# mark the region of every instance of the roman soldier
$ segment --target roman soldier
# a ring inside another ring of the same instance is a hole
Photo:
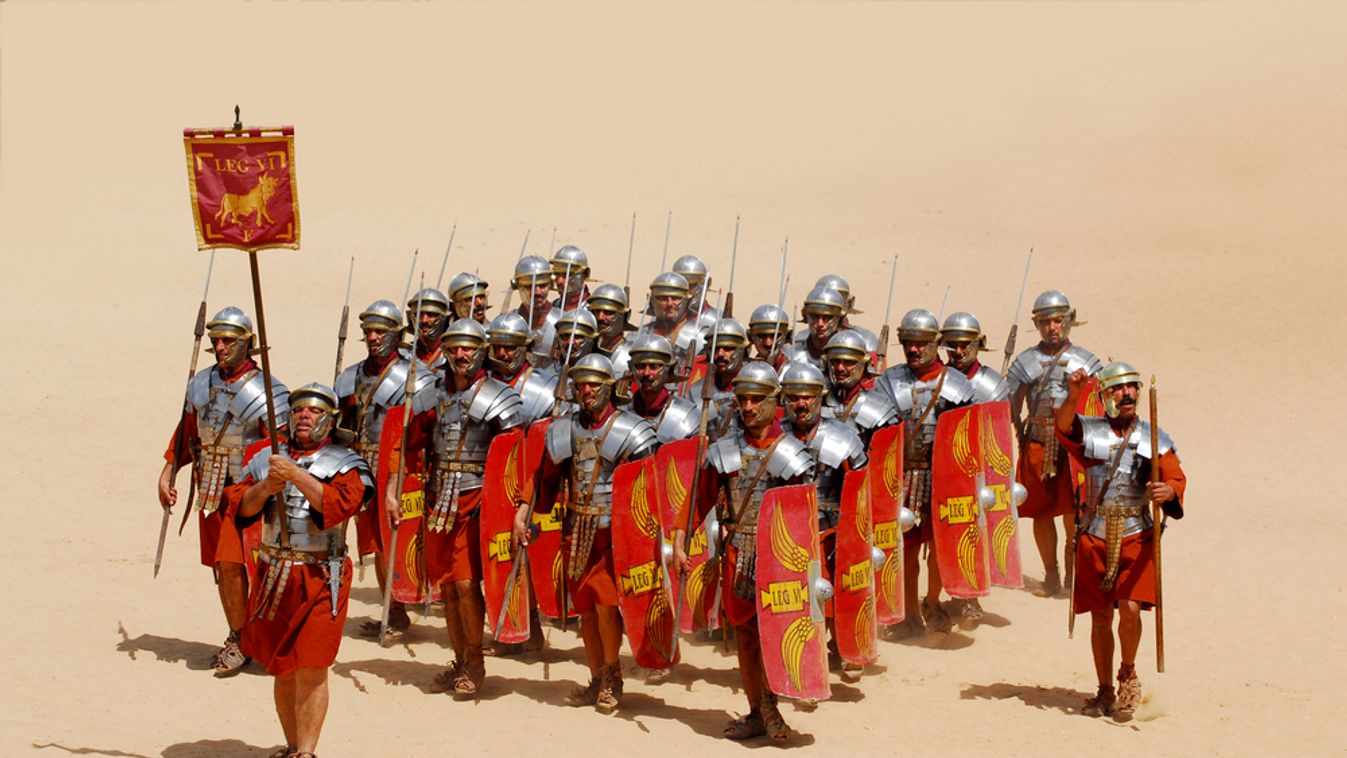
[[[199,516],[201,564],[214,570],[217,588],[229,631],[223,647],[213,655],[212,668],[217,676],[233,676],[249,661],[240,648],[240,635],[247,618],[248,585],[242,532],[220,507],[226,487],[242,480],[245,448],[267,436],[267,404],[264,377],[252,356],[256,351],[252,321],[240,308],[229,306],[216,313],[205,325],[216,364],[199,372],[188,382],[183,415],[164,456],[166,461],[158,481],[158,495],[161,506],[170,511],[179,499],[175,484],[177,470],[190,462]],[[285,425],[289,409],[287,387],[273,376],[272,396],[278,429]]]
[[[417,393],[411,403],[415,415],[407,432],[407,454],[428,461],[424,547],[427,583],[439,586],[444,600],[448,633],[455,657],[453,664],[434,679],[432,690],[452,692],[457,699],[475,699],[485,677],[482,643],[485,608],[480,584],[482,576],[478,516],[486,457],[492,436],[525,423],[521,398],[511,386],[489,376],[483,368],[486,345],[486,331],[473,319],[458,319],[450,324],[442,337],[448,359],[433,391]],[[385,507],[395,524],[400,519],[401,507],[395,481],[398,461],[392,460],[390,466]]]
[[[711,369],[698,381],[692,385],[687,394],[690,398],[702,398],[702,385],[707,381],[713,381],[707,431],[709,440],[713,441],[726,434],[735,421],[733,381],[744,365],[749,342],[746,330],[740,322],[732,318],[721,318],[716,322],[714,336],[707,336],[706,343],[715,345],[715,355],[711,357]]]
[[[1041,342],[1019,354],[1008,370],[1012,416],[1020,447],[1016,479],[1027,489],[1027,498],[1019,508],[1019,516],[1033,519],[1034,538],[1044,566],[1045,576],[1041,592],[1045,596],[1056,596],[1061,590],[1062,584],[1058,561],[1056,518],[1061,517],[1066,543],[1072,542],[1074,525],[1069,517],[1074,505],[1073,488],[1066,455],[1052,432],[1056,410],[1061,407],[1067,395],[1067,378],[1079,368],[1092,376],[1102,365],[1093,354],[1070,341],[1071,328],[1080,324],[1076,310],[1062,292],[1050,290],[1039,295],[1033,304],[1032,317]]]
[[[846,301],[844,296],[830,285],[819,285],[810,290],[805,299],[802,309],[802,322],[807,326],[797,334],[793,342],[785,348],[788,359],[795,362],[809,363],[823,372],[826,368],[823,350],[829,340],[839,329],[846,312]]]
[[[823,416],[843,423],[856,432],[867,445],[875,430],[899,422],[896,406],[888,395],[874,391],[873,365],[869,359],[870,351],[862,335],[850,329],[843,329],[830,337],[823,352],[828,368],[829,389],[823,399]]]
[[[554,286],[558,296],[552,304],[563,311],[578,308],[587,300],[590,294],[586,283],[590,275],[590,269],[586,255],[578,246],[566,245],[557,250],[550,261]]]
[[[973,388],[975,403],[1008,400],[1010,393],[1009,383],[997,372],[979,361],[978,353],[987,350],[986,338],[977,319],[968,312],[955,312],[946,318],[941,330],[941,345],[945,349],[948,365],[964,373]]]
[[[630,411],[646,420],[655,431],[660,444],[692,437],[698,433],[700,414],[697,404],[670,391],[669,376],[673,361],[673,350],[666,338],[653,334],[641,334],[630,345],[630,367],[636,382],[636,388],[631,397]]]
[[[874,390],[886,396],[895,406],[904,425],[904,464],[903,507],[915,514],[918,526],[904,538],[904,578],[905,608],[917,608],[920,546],[932,539],[931,472],[937,418],[949,409],[972,404],[973,389],[964,374],[939,362],[939,323],[934,314],[924,309],[913,309],[903,316],[899,328],[899,339],[906,362],[887,369],[876,382]],[[894,632],[899,636],[911,636],[926,627],[939,632],[949,632],[952,622],[940,602],[942,586],[935,551],[930,550],[927,561],[928,576],[927,593],[921,605],[921,615],[909,611],[902,626]]]
[[[405,403],[409,361],[397,354],[402,333],[401,315],[396,305],[389,300],[378,300],[358,315],[368,355],[366,359],[348,367],[338,376],[334,390],[338,399],[340,425],[351,437],[350,448],[364,460],[371,470],[377,469],[379,457],[379,441],[389,409]],[[387,566],[379,522],[381,509],[364,504],[356,517],[356,547],[360,559],[373,553],[378,584],[382,590],[387,580]],[[410,624],[410,619],[401,603],[394,602],[390,609],[389,631],[394,634],[404,633]],[[378,637],[380,629],[379,620],[363,623],[359,630],[364,637]],[[417,390],[427,388],[435,382],[433,372],[419,372],[416,378]]]
[[[488,349],[487,366],[492,377],[511,386],[519,395],[523,404],[522,411],[526,425],[550,416],[554,405],[558,376],[552,368],[537,368],[531,364],[529,346],[532,337],[524,318],[513,311],[497,317],[487,325]]]
[[[645,324],[638,332],[655,334],[665,337],[673,347],[675,359],[674,376],[689,376],[695,357],[702,349],[704,336],[695,316],[689,312],[690,288],[686,279],[681,275],[674,272],[666,272],[657,276],[650,285],[650,306],[653,317],[650,323]]]
[[[780,372],[788,361],[786,349],[791,338],[789,314],[779,306],[774,304],[765,304],[757,307],[751,313],[748,326],[749,338],[753,348],[752,360],[767,362]]]
[[[618,591],[613,562],[611,529],[613,473],[619,464],[653,455],[658,443],[653,428],[636,414],[615,408],[611,398],[615,377],[607,357],[591,353],[576,361],[569,374],[579,412],[555,420],[548,428],[545,440],[546,451],[534,481],[533,500],[539,503],[554,503],[563,486],[568,492],[563,524],[565,574],[572,606],[581,618],[580,629],[591,677],[587,686],[576,686],[565,702],[573,706],[591,705],[604,714],[618,707],[622,694],[622,672],[618,659],[622,636],[622,623],[618,609]],[[528,545],[529,503],[521,502],[516,515],[514,535],[517,545]]]
[[[521,297],[517,313],[526,320],[532,333],[530,364],[540,368],[552,366],[551,351],[555,336],[555,323],[561,312],[547,299],[552,285],[552,266],[547,260],[539,256],[525,256],[516,263],[512,282]]]
[[[470,318],[485,326],[488,319],[487,314],[489,307],[489,284],[475,273],[463,272],[454,276],[449,283],[448,293],[452,306],[454,318]]]
[[[313,758],[328,705],[327,671],[336,658],[347,613],[353,565],[346,555],[345,523],[376,491],[369,466],[360,455],[331,441],[330,435],[340,414],[334,391],[314,382],[292,392],[290,437],[277,455],[263,449],[253,451],[240,482],[228,490],[229,509],[242,523],[263,517],[261,544],[242,642],[245,652],[261,662],[274,679],[274,701],[287,746],[275,754],[289,758]]]
[[[444,366],[447,360],[442,347],[442,340],[445,329],[450,320],[450,301],[444,293],[434,288],[423,288],[413,295],[407,304],[406,320],[408,324],[408,332],[414,335],[414,344],[412,349],[403,348],[398,351],[403,358],[410,359],[414,351],[415,356],[422,365],[432,370],[438,370]],[[418,311],[420,314],[419,323],[411,323],[416,320]]]
[[[847,280],[837,274],[827,274],[819,279],[814,286],[829,286],[841,293],[845,301],[846,310],[842,317],[839,329],[848,329],[853,331],[861,337],[865,344],[867,353],[873,356],[877,353],[879,343],[878,336],[873,332],[852,322],[849,316],[862,313],[855,306],[855,299]]]
[[[688,311],[695,316],[699,328],[704,331],[712,329],[720,316],[719,310],[711,307],[706,300],[703,285],[709,274],[709,269],[698,256],[686,255],[676,259],[670,270],[684,277],[688,284],[689,292]]]
[[[720,507],[719,521],[724,539],[721,605],[726,622],[734,627],[739,671],[750,712],[727,725],[723,735],[732,740],[746,740],[765,734],[776,740],[786,740],[791,733],[777,706],[777,697],[766,687],[766,673],[758,631],[755,563],[758,516],[764,492],[773,487],[808,482],[815,463],[806,446],[793,436],[784,433],[777,419],[780,383],[777,372],[767,363],[749,362],[736,376],[733,384],[739,420],[726,435],[708,447],[700,485],[697,492],[695,522],[701,522],[711,507]],[[681,515],[674,533],[675,560],[680,574],[686,575],[689,567]]]
[[[608,358],[612,362],[615,375],[621,380],[627,375],[630,343],[626,338],[626,332],[635,330],[635,326],[629,323],[630,309],[627,296],[622,287],[614,284],[602,284],[595,289],[585,304],[596,320],[597,334],[594,351]]]
[[[1111,715],[1118,721],[1130,721],[1142,697],[1134,663],[1142,632],[1141,611],[1155,607],[1158,574],[1152,507],[1159,507],[1167,517],[1182,519],[1186,479],[1170,435],[1138,419],[1137,412],[1142,379],[1138,371],[1130,365],[1116,360],[1098,371],[1098,391],[1106,416],[1096,417],[1075,414],[1076,403],[1091,379],[1087,368],[1077,368],[1068,376],[1066,397],[1055,413],[1055,434],[1064,449],[1085,472],[1086,486],[1079,522],[1083,531],[1076,542],[1073,612],[1091,614],[1091,647],[1099,684],[1097,694],[1085,703],[1084,712],[1092,716]],[[1118,615],[1117,639],[1121,648],[1121,663],[1114,688],[1112,666],[1115,643],[1113,624],[1115,607]],[[1151,445],[1153,433],[1159,446]]]
[[[834,419],[824,418],[822,414],[827,383],[821,371],[809,364],[792,362],[781,375],[781,394],[785,412],[782,423],[783,430],[804,444],[811,454],[814,464],[809,474],[816,486],[821,554],[824,578],[831,582],[836,570],[836,532],[840,517],[843,478],[847,472],[866,466],[868,459],[864,442],[850,426]],[[837,650],[835,620],[829,616],[828,625],[833,639],[829,645],[830,665],[841,668],[844,677],[852,681],[859,677],[862,666],[842,661]]]

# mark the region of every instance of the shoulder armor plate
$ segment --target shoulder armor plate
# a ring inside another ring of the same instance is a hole
[[[264,418],[267,410],[263,375],[259,370],[240,387],[231,406],[230,411],[234,419],[242,423],[250,423]],[[289,410],[288,400],[289,392],[285,385],[273,376],[272,381],[272,393],[277,426],[285,425]]]
[[[1012,392],[1021,386],[1031,384],[1040,377],[1044,369],[1043,363],[1045,359],[1044,354],[1036,347],[1032,347],[1020,353],[1015,359],[1008,370],[1008,381]]]
[[[524,422],[522,401],[518,393],[510,386],[494,378],[488,376],[480,380],[484,383],[475,393],[471,406],[467,412],[474,421],[485,422],[497,421],[501,429],[508,429],[520,425]]]
[[[656,431],[661,443],[685,439],[694,436],[698,430],[700,423],[700,415],[698,405],[685,398],[675,396],[670,401],[669,406],[660,417],[659,426]]]
[[[740,447],[742,441],[742,433],[738,428],[710,445],[707,450],[707,460],[716,471],[723,475],[729,475],[741,470],[743,463]]]
[[[863,467],[867,459],[863,444],[858,434],[845,424],[829,419],[823,419],[809,446],[819,462],[831,468],[838,468],[849,461],[853,469]]]
[[[1075,344],[1070,344],[1063,352],[1062,357],[1066,359],[1067,363],[1065,370],[1068,375],[1081,368],[1085,369],[1086,373],[1093,376],[1103,367],[1098,358],[1087,350]]]
[[[211,367],[198,372],[189,382],[187,388],[187,400],[194,408],[199,409],[205,406],[209,400],[211,376],[215,369]]]
[[[572,426],[575,422],[575,416],[555,418],[547,428],[545,439],[545,445],[549,456],[553,463],[558,464],[564,461],[572,455]]]
[[[803,443],[792,436],[786,436],[777,444],[772,456],[767,462],[767,472],[778,479],[789,480],[797,477],[807,472],[814,464],[813,457]]]
[[[334,384],[333,389],[336,395],[340,400],[355,394],[357,372],[361,371],[362,365],[360,361],[343,370],[338,376]]]
[[[600,453],[603,458],[613,462],[637,459],[650,451],[658,442],[655,431],[647,421],[636,414],[628,411],[617,411]]]
[[[437,407],[446,393],[442,383],[437,379],[433,379],[433,383],[424,389],[418,388],[411,401],[412,413],[419,414]]]
[[[973,388],[967,377],[961,372],[946,365],[944,372],[944,380],[941,386],[941,398],[953,405],[958,405],[966,403],[972,400],[974,395]]]
[[[981,366],[976,374],[968,381],[972,386],[975,402],[987,402],[1005,400],[1009,397],[1010,391],[1009,383],[997,372],[986,366]]]
[[[897,409],[891,397],[884,393],[871,390],[862,390],[861,395],[856,401],[852,409],[852,420],[861,430],[870,430],[897,423]]]

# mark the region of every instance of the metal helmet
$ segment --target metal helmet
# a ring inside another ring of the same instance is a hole
[[[359,316],[362,331],[377,333],[377,341],[372,345],[366,340],[370,355],[376,358],[385,358],[395,350],[401,340],[402,323],[401,314],[395,303],[387,300],[378,300],[368,306]]]
[[[597,316],[599,312],[615,314],[602,330],[603,337],[611,338],[622,333],[628,326],[628,316],[630,309],[626,293],[621,286],[609,283],[601,285],[594,290],[586,302],[586,307]]]
[[[589,353],[575,362],[568,374],[573,390],[573,399],[581,404],[584,409],[591,413],[598,413],[610,403],[613,386],[616,382],[611,361],[607,357],[597,353]],[[578,388],[579,384],[600,384],[600,389],[587,404],[580,399]]]
[[[817,281],[815,287],[824,286],[833,288],[843,295],[848,311],[852,313],[859,313],[854,308],[855,299],[851,292],[851,288],[848,281],[839,275],[833,274],[826,274]]]
[[[708,353],[713,343],[718,353],[721,348],[730,348],[734,350],[726,366],[716,363],[716,371],[733,374],[738,372],[744,364],[749,343],[747,331],[741,322],[733,318],[722,318],[717,320],[713,333],[706,338],[705,342]],[[714,362],[717,360],[715,355],[709,355],[710,360]]]
[[[1035,320],[1073,313],[1074,311],[1066,295],[1058,290],[1048,290],[1041,293],[1035,300],[1032,307],[1032,315]]]
[[[671,271],[659,274],[650,284],[650,292],[652,297],[671,295],[686,298],[690,296],[690,285],[687,279],[680,274]]]
[[[460,318],[450,323],[443,333],[442,345],[447,354],[454,347],[475,347],[474,356],[466,370],[467,376],[473,376],[479,371],[484,361],[486,350],[486,332],[482,325],[473,318]]]
[[[453,277],[450,282],[448,292],[456,317],[463,318],[473,317],[475,298],[479,295],[485,295],[489,293],[489,284],[476,274],[468,272],[462,272]]]
[[[783,307],[773,304],[763,304],[753,310],[750,316],[748,327],[749,334],[753,336],[765,335],[770,336],[790,332],[790,317]]]
[[[406,319],[408,324],[407,330],[418,337],[433,341],[442,335],[449,320],[450,306],[448,297],[436,288],[424,288],[416,293],[407,303]],[[420,324],[416,322],[419,302],[420,314],[434,316],[434,323],[423,333]]]
[[[792,397],[804,396],[810,398],[809,409],[804,419],[797,422],[801,428],[813,428],[818,421],[822,408],[823,395],[826,390],[826,381],[822,372],[811,364],[800,362],[790,362],[781,376],[781,393],[785,402],[790,403]],[[793,411],[787,407],[787,412],[793,419]]]
[[[590,269],[586,254],[578,247],[574,245],[564,245],[556,251],[550,260],[551,269],[553,274],[565,274],[569,268],[572,275],[579,274],[587,278]]]
[[[671,344],[667,338],[651,332],[642,332],[637,335],[629,349],[629,363],[633,368],[642,365],[656,365],[662,368],[656,379],[646,380],[637,374],[637,379],[645,390],[654,389],[668,382],[671,369],[674,362],[674,354]]]
[[[509,375],[515,375],[528,357],[528,346],[532,340],[532,334],[525,319],[518,312],[512,311],[501,315],[489,322],[486,328],[488,343],[491,349],[486,359],[496,371]],[[498,346],[510,348],[509,358],[503,361],[498,359],[494,349]]]
[[[564,361],[567,356],[566,347],[562,345],[563,338],[578,338],[582,341],[570,352],[569,357],[573,360],[592,351],[598,333],[597,320],[587,308],[581,307],[563,312],[555,324],[555,338],[552,348],[558,352],[557,358]]]
[[[694,292],[700,290],[701,285],[708,275],[708,266],[699,258],[692,255],[686,255],[679,258],[673,263],[672,271],[683,276],[688,283],[690,290]]]
[[[736,397],[753,396],[764,398],[755,417],[746,417],[741,407],[739,414],[746,428],[760,428],[774,419],[779,403],[780,380],[776,371],[771,365],[760,361],[752,361],[744,365],[732,382],[733,391]]]
[[[252,351],[254,342],[253,326],[249,317],[240,309],[234,306],[228,306],[216,313],[206,324],[208,335],[212,341],[216,338],[226,338],[235,340],[227,354],[222,356],[217,355],[217,362],[223,366],[232,368],[241,364]],[[207,352],[215,353],[213,345],[207,348]]]
[[[820,314],[839,317],[846,313],[847,305],[847,297],[833,287],[826,285],[817,285],[806,295],[802,309],[803,319],[807,322],[809,314]]]
[[[248,339],[254,335],[252,320],[239,308],[234,306],[227,306],[215,314],[206,324],[208,336],[213,337],[228,337],[238,339]]]
[[[316,442],[325,439],[331,432],[340,417],[339,403],[334,391],[328,386],[318,383],[310,383],[290,392],[289,403],[292,412],[302,407],[312,407],[321,411],[321,415],[310,432],[312,440]]]
[[[386,331],[397,331],[401,329],[402,323],[401,313],[394,302],[387,300],[377,300],[369,305],[366,309],[359,314],[359,318],[362,329]]]
[[[922,345],[921,366],[928,366],[938,360],[938,349],[940,332],[937,317],[928,310],[919,308],[911,310],[905,314],[900,322],[898,334],[901,343],[917,343]]]
[[[1130,384],[1142,385],[1142,378],[1138,370],[1130,364],[1122,361],[1112,361],[1103,367],[1097,375],[1098,385],[1098,393],[1107,415],[1111,418],[1116,418],[1120,411],[1119,406],[1114,402],[1111,390],[1115,387]]]
[[[520,258],[515,266],[512,281],[515,288],[527,288],[535,286],[540,283],[551,285],[552,268],[550,263],[540,256],[531,255]]]
[[[864,338],[856,332],[849,329],[843,329],[834,334],[825,345],[823,352],[829,376],[833,384],[849,389],[861,381],[870,365],[869,354]],[[849,371],[839,374],[832,364],[832,360],[842,360],[853,361],[854,365]]]
[[[977,360],[979,352],[986,349],[986,338],[977,319],[972,314],[965,312],[955,312],[946,318],[941,330],[941,342],[946,348],[949,363],[960,370],[968,370]],[[962,355],[956,354],[953,349],[955,345],[963,347]]]

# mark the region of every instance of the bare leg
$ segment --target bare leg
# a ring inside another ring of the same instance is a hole
[[[1119,613],[1118,636],[1121,648],[1121,661],[1123,665],[1134,666],[1142,633],[1141,610],[1140,604],[1131,600],[1121,600],[1119,604]]]
[[[273,691],[276,710],[284,733],[285,743],[289,748],[297,745],[298,734],[295,707],[295,696],[296,686],[295,675],[293,672],[283,676],[275,677]]]
[[[294,672],[295,686],[294,706],[297,723],[297,740],[295,744],[299,752],[314,752],[324,723],[328,707],[328,699],[327,668],[309,667],[301,667]]]
[[[751,712],[757,712],[762,702],[765,677],[765,667],[762,660],[761,645],[756,619],[735,627],[735,633],[740,675]]]
[[[907,615],[910,616],[915,613],[919,613],[918,582],[920,570],[920,545],[913,541],[905,541],[903,558],[904,562],[904,604]]]
[[[604,662],[604,652],[598,616],[596,607],[581,613],[580,624],[580,632],[583,643],[587,664],[593,676],[597,677]]]
[[[483,633],[485,621],[485,605],[479,581],[457,579],[454,583],[457,600],[456,609],[459,618],[463,649],[462,656],[463,670],[455,687],[455,696],[462,699],[474,697],[485,676],[483,649]]]
[[[445,606],[446,627],[451,647],[456,661],[462,662],[464,654],[464,631],[462,625],[462,618],[458,607],[459,603],[455,582],[450,581],[443,583],[440,587]]]
[[[594,609],[597,613],[598,627],[601,637],[602,647],[601,651],[603,664],[609,666],[617,664],[622,640],[622,627],[617,606],[598,606]]]
[[[1053,574],[1058,570],[1057,551],[1058,542],[1054,517],[1046,516],[1032,519],[1034,537],[1046,574]]]
[[[928,586],[926,598],[927,602],[934,605],[940,603],[940,594],[943,588],[943,583],[935,550],[933,548],[928,554],[926,563],[928,572]]]
[[[1091,611],[1091,646],[1098,683],[1102,685],[1111,685],[1113,680],[1112,662],[1114,653],[1114,642],[1112,625],[1113,617],[1113,611],[1111,607]]]
[[[216,564],[218,579],[217,588],[226,620],[232,632],[241,630],[247,619],[248,579],[244,564],[231,562],[221,562]]]

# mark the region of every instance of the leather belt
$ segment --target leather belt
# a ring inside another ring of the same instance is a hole
[[[484,465],[473,463],[451,462],[442,462],[436,464],[436,468],[442,471],[475,474],[479,475],[484,474]]]
[[[263,544],[260,549],[259,558],[264,562],[270,563],[287,562],[315,565],[326,562],[331,555],[328,551],[301,551]]]

